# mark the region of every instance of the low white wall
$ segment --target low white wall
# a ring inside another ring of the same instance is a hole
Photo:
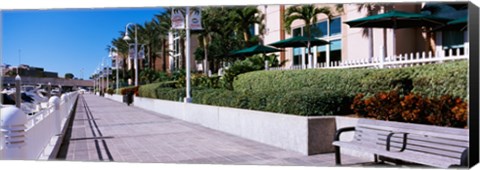
[[[308,117],[291,115],[249,110],[223,107],[186,103],[146,98],[138,97],[134,97],[134,101],[133,105],[140,108],[179,119],[238,136],[270,145],[285,149],[299,152],[306,155],[320,153],[333,152],[333,147],[331,144],[335,127],[334,117]],[[315,129],[320,129],[329,133],[324,134],[311,130],[311,127],[318,127]],[[324,124],[318,124],[319,121],[311,121],[313,120],[323,120]],[[110,95],[108,98],[115,100]],[[316,141],[314,144],[310,141]]]
[[[106,94],[105,97],[106,98],[119,102],[122,102],[123,100],[123,96],[122,95],[114,94],[112,95]]]

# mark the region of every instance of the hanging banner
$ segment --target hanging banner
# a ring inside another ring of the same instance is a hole
[[[189,25],[190,23],[189,28],[192,30],[201,30],[203,29],[201,23],[201,9],[199,8],[194,8],[191,12],[190,20]]]
[[[185,19],[183,14],[180,10],[174,9],[172,9],[171,19],[172,29],[184,29],[185,27]]]
[[[131,59],[129,60],[134,59],[135,55],[135,44],[131,43],[129,45],[129,57],[127,58]]]
[[[144,45],[141,45],[141,49],[139,51],[138,55],[139,59],[145,59],[145,51],[144,53],[145,50]]]

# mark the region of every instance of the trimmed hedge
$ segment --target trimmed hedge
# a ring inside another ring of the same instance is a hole
[[[277,71],[258,71],[241,74],[234,82],[234,90],[193,87],[192,91],[193,103],[230,107],[290,114],[301,115],[336,115],[353,113],[352,106],[355,96],[361,93],[365,99],[381,92],[396,91],[402,96],[413,93],[433,99],[446,95],[467,99],[467,81],[468,61],[458,61],[446,63],[405,68],[387,69],[320,69]],[[176,88],[170,84],[156,83],[142,86],[139,90],[139,96],[167,100],[182,101],[185,94],[185,88]]]
[[[175,88],[177,83],[177,81],[166,81],[164,82],[154,83],[143,85],[139,87],[139,96],[153,98],[158,98],[158,96],[155,91],[158,88]]]
[[[282,92],[298,90],[305,88],[314,88],[325,91],[344,93],[349,96],[353,96],[359,93],[363,93],[367,96],[371,96],[382,91],[398,90],[401,94],[406,94],[410,92],[431,97],[437,98],[443,95],[449,95],[456,97],[467,98],[467,89],[468,61],[458,61],[441,64],[435,64],[405,68],[383,69],[334,69],[330,70],[324,69],[297,70],[285,71],[259,71],[246,73],[238,76],[238,79],[233,82],[235,91],[253,91]]]

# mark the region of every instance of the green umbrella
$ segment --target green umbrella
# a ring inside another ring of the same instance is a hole
[[[228,56],[249,56],[262,53],[266,53],[277,52],[281,51],[281,50],[274,48],[262,45],[256,45],[251,47],[239,50],[234,51],[229,54]]]
[[[449,22],[445,25],[438,27],[432,30],[433,31],[450,30],[456,30],[463,31],[467,29],[467,16],[461,18],[459,18]]]
[[[442,25],[450,21],[450,19],[444,18],[435,17],[430,15],[404,12],[393,10],[392,11],[385,13],[380,14],[366,17],[345,22],[347,24],[351,27],[374,28],[387,28],[398,29],[403,28],[428,27],[433,27]],[[393,42],[395,43],[395,32],[393,32],[393,36],[394,40]],[[395,55],[395,48],[394,47],[393,51]],[[395,47],[394,43],[393,46]]]
[[[302,36],[295,36],[297,37],[293,37],[275,42],[268,45],[270,45],[278,48],[293,47],[307,47],[307,45],[309,38]],[[310,38],[311,47],[316,46],[322,45],[329,44],[327,41],[315,38]]]
[[[345,22],[347,24],[351,27],[377,28],[391,28],[395,29],[404,28],[427,27],[433,27],[441,25],[447,23],[451,19],[435,17],[430,15],[414,13],[404,12],[393,10],[392,11],[385,13],[380,14],[366,17]]]

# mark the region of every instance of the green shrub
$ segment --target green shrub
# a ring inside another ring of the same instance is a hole
[[[175,88],[177,83],[177,81],[166,81],[164,82],[154,83],[143,85],[139,87],[139,96],[144,97],[153,98],[157,98],[156,89],[159,88],[165,88],[163,87],[171,88]]]
[[[429,65],[422,66],[422,69],[416,70],[415,77],[412,78],[413,83],[413,87],[412,92],[421,95],[425,96],[438,98],[439,96],[448,95],[455,97],[460,97],[465,100],[468,100],[468,61],[459,61],[455,62],[451,62],[443,64]]]
[[[113,95],[114,91],[114,89],[107,89],[107,94]]]
[[[220,76],[213,76],[209,77],[203,74],[193,74],[192,77],[191,82],[193,87],[210,88],[219,88],[220,86],[219,82]]]
[[[233,82],[234,89],[238,91],[252,91],[285,92],[307,88],[315,88],[326,91],[347,93],[352,97],[359,93],[363,93],[367,96],[371,96],[382,91],[398,90],[400,94],[407,94],[411,92],[432,97],[439,97],[442,95],[450,95],[456,97],[467,98],[467,87],[468,61],[458,61],[441,64],[435,64],[405,68],[387,69],[320,69],[277,71],[259,71],[242,74]]]

